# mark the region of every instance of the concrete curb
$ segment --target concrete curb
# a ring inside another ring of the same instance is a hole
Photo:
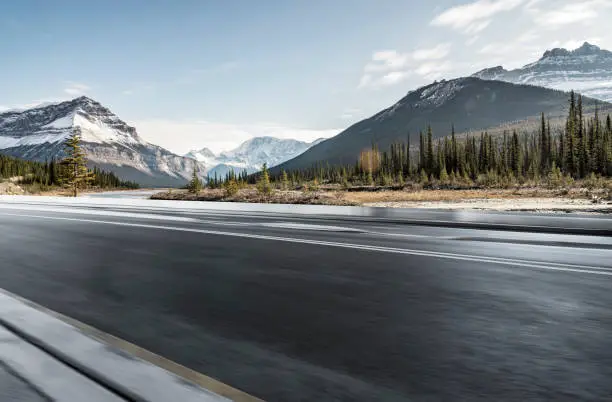
[[[171,400],[184,401],[220,402],[224,401],[251,402],[260,400],[245,393],[108,334],[52,311],[4,290],[0,289],[0,324],[27,341],[88,378],[103,386],[124,399],[131,401],[163,402]]]

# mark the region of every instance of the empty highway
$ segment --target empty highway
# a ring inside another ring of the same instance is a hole
[[[233,205],[203,207],[187,203],[170,204],[145,200],[82,201],[3,197],[0,201],[0,287],[161,355],[268,401],[307,401],[606,400],[612,396],[612,218],[603,216],[504,214],[369,210],[300,207],[295,209]]]

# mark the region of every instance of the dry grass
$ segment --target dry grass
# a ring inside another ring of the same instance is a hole
[[[470,189],[456,190],[448,189],[426,190],[419,189],[364,191],[346,191],[338,189],[324,189],[317,191],[285,191],[275,190],[268,196],[261,195],[255,188],[240,189],[236,194],[229,196],[223,189],[205,189],[197,194],[190,193],[185,190],[171,190],[155,194],[152,199],[200,201],[219,201],[234,202],[333,205],[400,207],[407,208],[413,207],[428,208],[517,210],[535,210],[568,211],[575,210],[609,212],[612,208],[610,190],[606,187],[598,189],[581,187],[558,189],[547,189],[539,187],[526,187],[510,189]]]
[[[200,201],[217,201],[232,202],[265,203],[302,204],[325,205],[357,205],[356,203],[346,200],[338,196],[339,192],[327,191],[285,191],[275,190],[268,196],[260,194],[258,191],[252,188],[241,189],[234,195],[228,196],[224,190],[218,189],[204,189],[196,194],[183,190],[174,190],[162,192],[153,195],[150,199],[167,200]]]
[[[436,190],[402,191],[358,192],[348,192],[343,194],[343,199],[349,202],[360,204],[365,204],[379,202],[454,202],[466,200],[483,199],[510,199],[533,198],[555,198],[559,197],[573,199],[607,198],[608,194],[605,189],[594,190],[590,190],[582,188],[549,190],[540,188],[524,188],[522,189],[484,189],[462,190]]]

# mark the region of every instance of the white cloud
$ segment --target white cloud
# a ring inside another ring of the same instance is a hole
[[[612,0],[575,0],[559,6],[557,3],[543,9],[536,7],[541,1],[531,3],[526,6],[526,11],[530,13],[537,24],[542,28],[554,30],[570,24],[583,23],[587,23],[597,18],[601,15],[602,9],[612,7]]]
[[[417,74],[427,79],[432,80],[440,78],[447,72],[451,71],[453,67],[452,63],[448,61],[442,62],[428,62],[421,65],[415,70]]]
[[[373,84],[373,76],[370,74],[363,74],[358,85],[358,89],[360,89],[368,87]]]
[[[478,34],[489,26],[491,22],[491,20],[483,20],[485,21],[478,22],[470,25],[465,28],[464,33],[470,35]]]
[[[461,5],[450,8],[439,14],[431,21],[431,25],[449,27],[467,34],[473,35],[487,28],[491,22],[492,17],[500,13],[510,11],[516,8],[525,2],[525,0],[479,0],[471,3]]]
[[[430,49],[423,49],[414,51],[412,55],[413,59],[418,61],[427,60],[435,60],[445,58],[449,54],[451,46],[450,43],[442,43]]]
[[[404,81],[414,74],[420,75],[429,78],[433,76],[438,77],[443,70],[448,72],[448,62],[442,61],[447,57],[450,52],[451,47],[450,43],[441,43],[431,48],[417,49],[412,52],[402,53],[395,50],[386,50],[373,52],[371,61],[366,64],[358,86],[359,89],[367,88],[376,89],[397,84]],[[440,70],[434,74],[433,70]]]
[[[538,39],[540,36],[539,34],[532,30],[533,31],[527,31],[523,33],[517,38],[517,42],[522,43],[531,43]]]
[[[128,90],[130,89],[122,91],[122,94],[128,96],[132,95],[135,92],[132,90]]]
[[[372,61],[365,66],[364,71],[367,73],[383,72],[387,71],[403,69],[409,62],[409,55],[400,53],[395,50],[384,50],[373,53],[372,57]]]
[[[396,84],[402,81],[411,75],[411,71],[393,71],[384,75],[380,78],[380,82],[382,86],[388,86]]]
[[[78,96],[83,95],[92,89],[87,85],[82,83],[74,82],[70,82],[72,81],[66,83],[70,86],[64,88],[63,92],[67,94],[73,96]]]
[[[235,124],[196,120],[149,119],[131,122],[138,132],[145,140],[168,149],[178,154],[184,154],[193,149],[209,148],[214,152],[226,151],[234,148],[244,141],[257,136],[271,136],[279,138],[289,138],[307,141],[312,141],[321,137],[329,138],[339,133],[342,129],[334,129],[320,130],[290,127],[273,123]]]

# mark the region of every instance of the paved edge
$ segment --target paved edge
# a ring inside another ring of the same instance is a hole
[[[413,225],[511,231],[529,231],[534,232],[602,236],[612,236],[612,216],[605,214],[590,216],[575,214],[565,214],[562,227],[556,226],[559,222],[555,221],[552,225],[549,219],[558,220],[558,215],[543,215],[515,212],[447,210],[340,206],[330,206],[287,204],[178,201],[140,199],[84,198],[73,198],[42,196],[38,197],[24,196],[0,196],[0,202],[7,204],[25,204],[41,206],[50,206],[129,209],[136,208],[154,211],[162,211],[178,213],[236,213],[248,215],[249,213],[272,214],[278,217],[284,215],[289,217],[297,215],[308,217],[315,216],[319,219],[343,219],[367,222],[381,222]],[[595,227],[584,227],[585,220],[590,221]]]
[[[200,388],[212,396],[217,395],[221,401],[227,399],[237,402],[261,402],[262,400],[205,375],[149,351],[131,343],[99,330],[91,326],[40,305],[4,289],[0,288],[0,297],[5,296],[39,312],[54,318],[80,332],[92,340],[115,349],[118,351],[140,360],[145,364],[154,366],[176,377],[192,388]],[[47,345],[44,340],[38,338],[27,330],[22,331],[14,322],[7,321],[0,312],[0,325],[13,328],[30,338],[40,347],[53,352],[56,348],[51,345]],[[129,399],[143,401],[147,400],[127,390],[126,395]],[[76,368],[83,365],[77,362],[67,362]],[[97,370],[90,370],[90,377],[96,377]],[[99,378],[99,382],[106,382],[109,378]],[[61,357],[65,359],[67,355]]]
[[[40,396],[43,401],[70,402],[79,401],[100,402],[114,402],[125,401],[125,399],[116,394],[111,390],[85,376],[71,367],[67,366],[5,326],[0,324],[0,370],[5,370],[10,374],[22,381],[24,387]]]

